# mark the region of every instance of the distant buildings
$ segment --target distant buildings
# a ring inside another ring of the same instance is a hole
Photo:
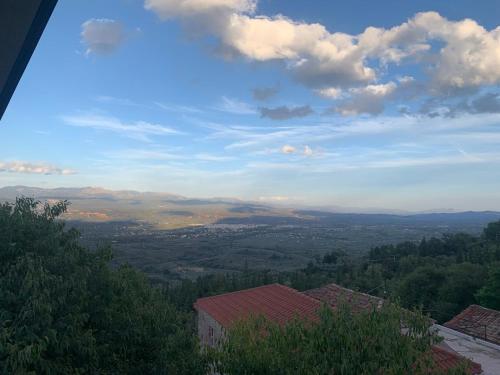
[[[381,307],[385,300],[380,298],[348,289],[335,284],[331,284],[302,293],[280,284],[272,284],[255,288],[198,299],[194,305],[198,315],[198,335],[202,345],[215,346],[225,337],[225,332],[238,320],[260,315],[280,324],[284,324],[297,316],[310,320],[318,320],[317,311],[323,302],[335,309],[342,302],[348,303],[354,312]],[[500,375],[500,312],[475,305],[472,305],[444,325],[433,324],[431,329],[443,338],[442,342],[432,348],[432,355],[437,366],[445,370],[454,368],[465,357],[472,361],[471,374]]]

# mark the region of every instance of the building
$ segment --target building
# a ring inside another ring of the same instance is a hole
[[[462,356],[454,352],[437,345],[432,347],[431,354],[435,365],[441,370],[448,371],[459,366],[463,360]],[[483,371],[482,366],[479,364],[471,361],[470,366],[470,375],[486,375]]]
[[[321,302],[288,287],[278,284],[268,285],[220,295],[198,299],[194,305],[194,307],[198,314],[198,335],[202,345],[215,346],[224,336],[224,330],[230,328],[236,321],[253,316],[263,316],[272,321],[283,324],[296,317],[312,320],[317,319],[317,310],[321,307]]]
[[[272,321],[283,324],[296,317],[312,320],[318,319],[317,311],[324,302],[335,309],[342,303],[348,303],[354,312],[379,308],[383,305],[384,299],[348,289],[335,284],[329,284],[323,287],[309,290],[301,293],[291,288],[278,284],[272,284],[255,288],[198,299],[194,305],[198,315],[198,335],[202,345],[214,346],[224,338],[225,330],[231,327],[237,321],[248,317],[261,315]],[[430,353],[436,365],[443,370],[450,370],[457,366],[466,358],[471,360],[470,374],[475,375],[481,374],[488,375],[500,375],[500,363],[495,362],[494,356],[500,356],[500,348],[492,347],[489,342],[490,347],[483,347],[481,343],[475,342],[471,344],[459,335],[465,335],[452,329],[435,324],[431,327],[444,339],[442,343],[433,347]]]
[[[471,336],[477,338],[499,345],[500,345],[500,311],[495,310],[476,305],[471,305],[444,325],[444,326]]]
[[[474,362],[480,364],[484,375],[496,375],[500,374],[500,312],[476,305],[471,305],[459,314],[443,325],[433,324],[432,329],[444,340],[438,346],[444,349],[451,351],[469,359]]]

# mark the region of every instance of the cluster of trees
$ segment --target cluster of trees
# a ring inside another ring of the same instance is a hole
[[[419,243],[404,242],[397,245],[390,245],[373,248],[365,259],[346,276],[343,282],[382,296],[391,296],[399,299],[405,308],[420,306],[440,322],[447,321],[472,303],[495,309],[500,309],[500,221],[488,225],[480,236],[473,236],[461,233],[445,235],[441,238],[422,239]]]
[[[108,265],[111,256],[110,249],[104,248],[92,253],[78,244],[79,234],[73,230],[66,230],[63,223],[56,218],[66,210],[66,202],[43,206],[31,199],[23,198],[11,204],[0,205],[0,374],[201,374],[205,372],[193,331],[192,316],[177,310],[159,289],[152,288],[145,276],[126,266],[112,270]]]
[[[67,202],[43,205],[33,199],[24,198],[0,205],[0,374],[203,374],[210,368],[225,374],[359,373],[419,373],[422,363],[416,360],[426,353],[434,338],[424,333],[423,317],[419,313],[411,315],[419,318],[407,323],[410,335],[400,335],[401,310],[396,307],[386,307],[382,311],[353,314],[344,309],[334,312],[325,309],[316,325],[306,324],[298,320],[282,327],[260,319],[243,322],[235,327],[218,351],[201,351],[198,345],[192,305],[197,298],[277,282],[303,290],[334,282],[386,297],[394,296],[406,307],[421,307],[437,319],[445,320],[472,302],[500,309],[500,223],[491,223],[480,237],[458,234],[432,240],[373,248],[365,258],[353,259],[341,252],[327,254],[322,261],[308,264],[304,269],[292,272],[256,271],[247,270],[241,274],[220,274],[153,287],[144,275],[127,266],[110,268],[111,250],[106,247],[91,251],[79,245],[80,234],[75,229],[67,229],[59,216],[67,209]]]

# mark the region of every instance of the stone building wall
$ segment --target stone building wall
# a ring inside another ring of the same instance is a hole
[[[209,346],[213,347],[224,338],[224,328],[214,319],[206,312],[202,310],[198,310],[198,334],[201,346]]]

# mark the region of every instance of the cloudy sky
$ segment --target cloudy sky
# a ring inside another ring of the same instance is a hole
[[[60,1],[0,125],[0,186],[19,184],[45,187],[84,186],[168,192],[200,197],[227,197],[325,206],[370,207],[413,210],[448,209],[500,210],[500,3],[496,0],[347,1],[311,0],[91,0],[83,1]]]

